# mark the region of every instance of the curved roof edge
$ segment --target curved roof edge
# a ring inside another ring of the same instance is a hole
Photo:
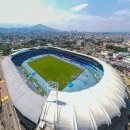
[[[11,98],[13,105],[26,117],[35,123],[37,123],[39,119],[39,117],[41,113],[42,108],[45,102],[45,98],[35,93],[30,89],[29,88],[26,83],[26,80],[22,77],[21,76],[13,63],[12,64],[11,58],[10,56],[5,58],[4,59],[2,62],[2,69],[4,77],[6,81],[7,86],[9,91],[9,94]]]
[[[127,105],[125,101],[128,97],[128,90],[126,86],[120,76],[113,67],[109,65],[103,61],[100,60],[91,56],[83,55],[85,54],[75,53],[85,56],[89,57],[99,62],[103,67],[104,71],[104,75],[100,81],[94,86],[90,88],[76,92],[68,93],[70,92],[58,92],[58,115],[56,113],[56,106],[55,101],[56,103],[56,98],[54,98],[54,95],[56,95],[56,91],[51,91],[51,92],[48,97],[46,104],[44,105],[42,113],[40,119],[49,122],[53,123],[56,122],[58,116],[58,125],[59,129],[70,130],[82,128],[80,129],[89,129],[94,130],[104,124],[110,125],[113,118],[117,116],[118,117],[122,116],[121,115],[121,110],[122,108],[126,108]],[[62,49],[61,50],[67,51],[69,50]],[[56,48],[59,49],[61,48]],[[74,53],[76,52],[71,52]],[[46,111],[47,108],[47,113]]]
[[[91,56],[89,56],[79,53],[75,53],[77,54],[89,57],[99,62],[102,66],[104,70],[104,75],[100,81],[94,86],[88,89],[82,90],[83,91],[68,93],[70,92],[58,92],[58,109],[60,110],[58,114],[59,118],[59,120],[58,125],[59,129],[70,130],[81,128],[82,129],[89,129],[94,130],[96,129],[103,124],[107,124],[110,125],[113,118],[117,116],[120,117],[121,115],[121,111],[120,113],[121,108],[126,108],[126,104],[125,99],[128,98],[127,90],[126,86],[121,78],[114,68],[109,65],[103,61],[100,60]],[[45,102],[45,99],[31,91],[24,82],[23,80],[18,73],[18,72],[14,65],[11,61],[10,57],[8,57],[3,60],[2,66],[7,85],[9,92],[14,104],[22,113],[24,115],[36,123],[40,114],[40,112],[42,108],[42,104],[44,104],[42,113],[40,119],[43,120],[43,119],[50,122],[55,122],[57,117],[56,115],[56,111],[55,106],[56,98],[54,97],[55,93],[55,91],[51,91],[47,99],[47,102]],[[68,51],[68,50],[58,48],[56,48],[61,50]],[[34,111],[34,114],[30,114],[30,111]],[[34,99],[33,102],[29,102],[33,99]],[[15,100],[18,99],[18,101]],[[74,53],[76,52],[71,52]],[[24,107],[27,106],[26,108]]]

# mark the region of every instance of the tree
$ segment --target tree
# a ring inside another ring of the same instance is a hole
[[[5,45],[3,49],[2,55],[3,54],[5,56],[10,54],[11,48],[7,45]]]
[[[125,47],[126,48],[121,47],[117,47],[113,45],[107,45],[106,48],[109,49],[115,50],[117,52],[127,52],[127,48]]]

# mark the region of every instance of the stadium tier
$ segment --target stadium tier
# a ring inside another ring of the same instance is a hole
[[[21,122],[28,130],[31,130],[35,128],[39,122],[45,121],[46,127],[51,124],[56,126],[56,130],[120,130],[124,130],[127,123],[128,107],[128,92],[126,87],[120,76],[117,73],[111,66],[100,60],[96,58],[82,54],[74,52],[59,48],[49,47],[44,48],[35,49],[22,52],[17,54],[13,56],[9,56],[4,59],[2,63],[2,68],[4,76],[6,81],[10,96],[14,105],[16,109]],[[50,89],[49,92],[47,86],[47,81],[39,74],[35,73],[35,69],[28,65],[29,61],[31,65],[35,64],[30,62],[32,62],[38,59],[46,57],[47,56],[51,56],[53,61],[59,62],[58,60],[65,62],[81,69],[82,69],[81,73],[73,78],[72,82],[68,82],[62,91],[58,91],[58,98],[57,95],[57,91]],[[41,86],[46,92],[48,96],[38,94],[41,92],[41,88],[37,90],[38,86]],[[31,83],[26,81],[29,79],[33,80]]]

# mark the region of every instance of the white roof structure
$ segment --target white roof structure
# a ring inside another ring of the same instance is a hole
[[[130,58],[126,58],[123,60],[126,64],[130,64]]]
[[[21,76],[13,63],[12,64],[11,57],[7,57],[3,60],[2,64],[2,68],[4,76],[9,92],[9,94],[11,98],[13,104],[22,114],[23,115],[35,123],[37,123],[39,119],[40,114],[45,101],[45,98],[35,93],[27,86],[26,81]]]
[[[77,92],[63,92],[59,91],[58,94],[58,110],[57,112],[56,99],[56,91],[52,90],[49,95],[46,102],[45,98],[40,96],[36,94],[31,90],[30,90],[26,84],[26,83],[20,75],[14,64],[12,63],[11,58],[12,57],[6,57],[3,61],[2,66],[5,78],[9,92],[10,96],[15,107],[25,116],[31,120],[36,123],[38,122],[39,116],[41,121],[49,122],[53,124],[53,123],[57,122],[57,129],[60,130],[97,130],[101,125],[105,124],[109,125],[112,123],[112,119],[117,116],[120,117],[121,115],[121,110],[122,108],[126,108],[126,104],[125,99],[127,99],[128,98],[127,89],[121,78],[117,73],[115,69],[114,69],[109,65],[104,62],[99,60],[99,59],[88,56],[94,60],[98,61],[103,67],[104,71],[104,74],[101,80],[94,86],[84,90]],[[85,56],[87,55],[79,54]],[[63,50],[65,49],[60,49]],[[40,115],[41,112],[41,117]]]
[[[10,54],[13,56],[19,53],[29,50],[29,48],[24,48],[22,49],[17,49],[11,51],[14,53]]]
[[[57,122],[57,129],[60,130],[97,130],[100,126],[105,124],[110,125],[112,124],[112,119],[117,116],[118,117],[122,116],[121,115],[121,110],[122,108],[126,108],[126,104],[125,99],[127,99],[128,98],[127,89],[121,78],[113,68],[109,65],[104,62],[99,60],[96,58],[90,57],[93,59],[98,61],[103,67],[104,71],[104,75],[100,81],[94,86],[84,90],[77,92],[71,92],[73,93],[67,92],[58,92],[58,109],[57,111],[56,100],[56,91],[51,91],[48,97],[47,101],[44,106],[43,111],[41,115],[40,120],[44,120],[44,121],[52,123],[52,124]],[[58,122],[57,119],[57,115],[58,117]]]

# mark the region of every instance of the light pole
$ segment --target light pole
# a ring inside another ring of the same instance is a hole
[[[54,81],[48,81],[48,83],[49,87],[56,91],[56,127],[58,127],[58,91],[59,83]]]

